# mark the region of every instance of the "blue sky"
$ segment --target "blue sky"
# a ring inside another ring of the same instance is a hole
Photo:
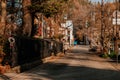
[[[93,2],[99,2],[97,1],[101,2],[101,0],[89,0]],[[115,1],[113,0],[102,0],[105,1]]]

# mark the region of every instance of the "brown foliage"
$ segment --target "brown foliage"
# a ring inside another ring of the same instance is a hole
[[[2,73],[3,75],[3,73],[11,71],[11,69],[9,65],[5,65],[5,66],[0,65],[0,73]]]
[[[80,35],[82,37],[83,34],[79,34],[79,35],[77,34],[80,32],[79,29],[83,29],[85,27],[85,23],[86,19],[88,16],[89,14],[90,16],[90,5],[88,0],[71,0],[71,3],[68,15],[71,20],[72,18],[74,25],[74,31],[75,33],[73,34],[76,34],[79,36],[80,39]]]
[[[23,0],[23,14],[24,12],[23,19],[23,24],[24,22],[23,27],[23,34],[26,36],[31,36],[31,33],[32,29],[31,31],[32,27],[32,20],[30,12],[28,8],[28,6],[32,5],[31,4],[31,0]]]

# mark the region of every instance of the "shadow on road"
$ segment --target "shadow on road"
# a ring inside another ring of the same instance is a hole
[[[5,75],[1,74],[0,75],[0,80],[12,80],[10,78]]]
[[[114,68],[109,65],[106,60],[100,59],[97,57],[91,55],[91,54],[85,54],[88,53],[87,49],[76,48],[70,51],[71,54],[68,53],[67,56],[64,57],[59,59],[59,60],[54,61],[50,62],[47,62],[35,68],[25,72],[21,74],[20,75],[25,79],[20,79],[23,80],[53,80],[120,80],[120,71],[115,70]],[[92,56],[90,58],[90,55]],[[96,66],[98,67],[93,67]],[[15,80],[18,78],[14,79]],[[106,62],[104,62],[105,60]],[[99,59],[96,59],[97,58]],[[79,63],[81,64],[78,64]]]
[[[30,80],[45,80],[43,79],[48,80],[120,80],[120,71],[109,69],[108,70],[106,65],[106,68],[104,65],[105,69],[103,68],[96,68],[90,67],[83,65],[72,65],[72,67],[69,63],[64,63],[64,61],[63,59],[63,62],[50,62],[46,63],[41,66],[37,67],[32,71],[28,72],[26,72],[27,76],[30,76]],[[99,60],[98,58],[98,62],[96,59],[91,58],[85,57],[87,53],[87,55],[88,56],[91,54],[88,54],[90,52],[86,49],[81,49],[81,47],[77,47],[79,48],[75,48],[71,50],[70,49],[70,53],[75,53],[65,57],[64,59],[66,59],[68,62],[69,60],[70,58],[70,61],[74,60],[72,61],[76,63],[81,61],[85,62],[83,61],[88,61],[89,64],[89,61],[93,61],[94,63],[94,61],[99,64],[101,61],[101,63],[105,60]],[[81,55],[82,53],[82,57],[74,57],[77,56]],[[82,63],[85,64],[87,63]],[[38,71],[35,71],[36,70]]]
[[[82,66],[70,66],[66,64],[60,63],[48,63],[44,64],[44,65],[40,67],[36,67],[38,68],[37,70],[39,71],[35,72],[32,73],[28,72],[26,74],[30,75],[30,77],[30,80],[44,80],[42,79],[40,78],[42,77],[46,78],[46,80],[113,80],[114,77],[114,80],[119,80],[120,76],[120,72],[118,71],[112,70],[102,69],[98,69]],[[35,75],[33,76],[31,76],[31,75]]]
[[[77,54],[78,52],[78,54],[81,53],[91,53],[87,50],[77,49],[73,49],[68,52]]]

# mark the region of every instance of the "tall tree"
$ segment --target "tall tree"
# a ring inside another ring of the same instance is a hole
[[[6,12],[7,14],[6,9],[6,0],[1,0],[1,16],[0,25],[1,23],[0,28],[0,35],[3,35],[4,33],[5,26],[6,22]]]
[[[85,28],[85,24],[86,18],[90,15],[91,9],[90,11],[91,2],[90,4],[89,0],[71,0],[71,2],[69,4],[69,10],[68,14],[69,18],[73,20],[74,26],[74,33],[76,36],[76,38],[78,38],[82,39],[83,36],[81,35],[83,35],[82,32],[84,28]],[[82,31],[80,31],[81,29]]]
[[[30,12],[28,8],[28,6],[32,5],[31,4],[31,0],[23,0],[23,35],[27,36],[31,36],[32,26],[32,20]]]
[[[56,0],[42,0],[38,1],[36,0],[32,0],[32,4],[33,5],[29,6],[29,10],[31,11],[32,15],[36,16],[33,14],[38,13],[43,13],[41,14],[47,18],[53,19],[51,20],[53,23],[54,24],[50,26],[52,26],[52,28],[57,29],[53,31],[55,31],[54,33],[57,34],[58,31],[56,31],[57,30],[60,30],[58,29],[60,25],[56,25],[56,24],[60,24],[60,19],[62,18],[60,18],[63,13],[65,12],[66,8],[66,4],[68,0],[58,0],[60,1]]]
[[[39,12],[46,16],[47,17],[52,17],[57,14],[59,14],[63,12],[64,12],[65,8],[65,3],[69,0],[58,0],[60,1],[56,0],[43,0],[39,1],[33,0],[32,3],[33,4],[29,7],[30,11],[35,12]]]

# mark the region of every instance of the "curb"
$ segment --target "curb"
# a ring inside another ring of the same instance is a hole
[[[42,64],[43,62],[44,61],[36,60],[38,61],[34,61],[34,62],[21,65],[19,65],[11,69],[11,72],[19,73],[23,72],[27,70],[29,70],[37,66]]]

